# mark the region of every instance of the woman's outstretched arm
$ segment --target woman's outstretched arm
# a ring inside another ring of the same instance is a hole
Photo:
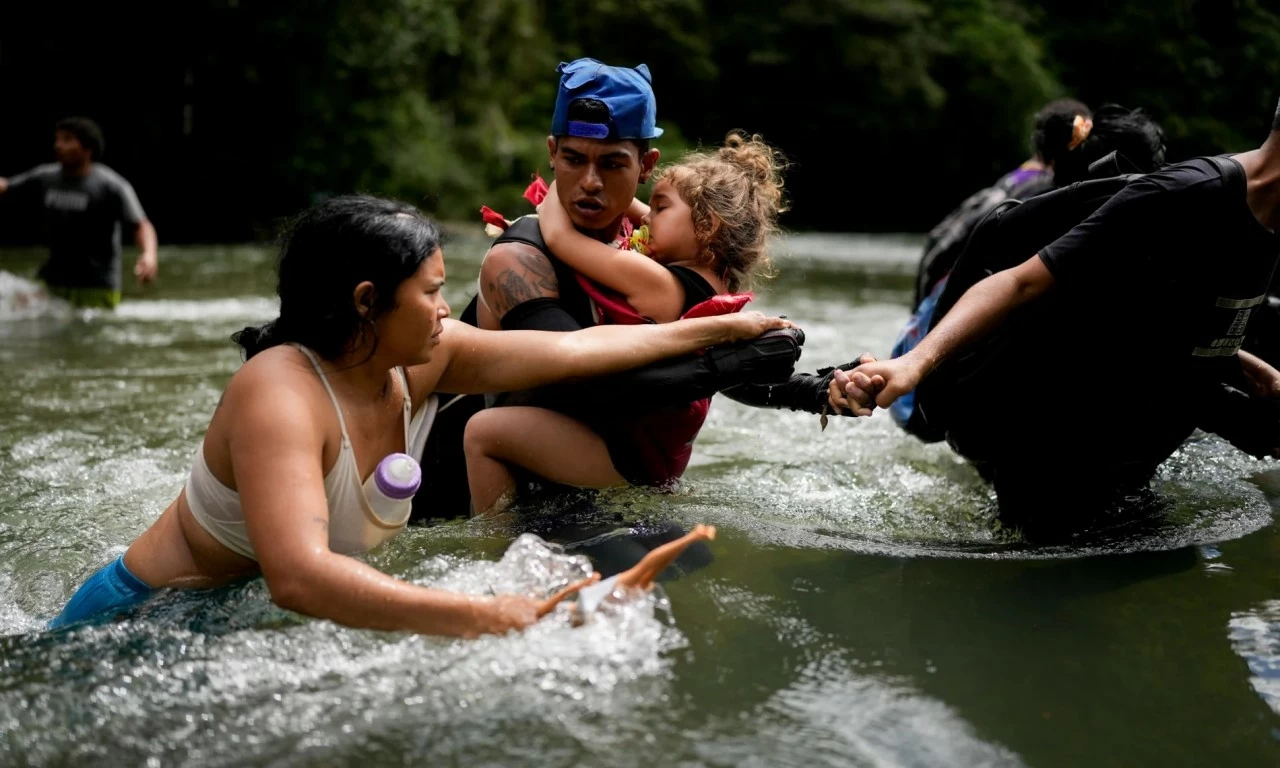
[[[566,380],[586,378],[627,370],[720,344],[754,338],[769,330],[792,326],[787,320],[748,312],[655,325],[598,326],[569,333],[526,331],[484,331],[459,322],[447,321],[436,354],[447,356],[434,389],[459,394],[518,391]],[[433,361],[421,369],[439,364]]]

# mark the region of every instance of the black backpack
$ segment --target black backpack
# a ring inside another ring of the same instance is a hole
[[[1134,179],[1140,178],[1140,174],[1124,174],[1082,181],[1024,201],[1008,200],[996,207],[974,228],[940,295],[929,326],[931,331],[969,288],[989,276],[1022,263],[1081,223]],[[914,410],[904,428],[927,443],[945,439],[950,406],[947,394],[957,379],[973,369],[1008,341],[1007,335],[996,332],[942,363],[916,390]],[[1219,169],[1228,185],[1244,187],[1246,180],[1241,167],[1227,156],[1203,157]],[[1116,157],[1109,155],[1091,166],[1091,175],[1096,175],[1099,168],[1115,168]]]

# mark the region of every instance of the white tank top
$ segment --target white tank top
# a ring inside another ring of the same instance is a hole
[[[353,554],[369,550],[402,530],[407,523],[410,511],[407,507],[399,520],[384,520],[379,518],[367,500],[341,408],[314,352],[298,345],[293,345],[307,356],[322,382],[336,410],[342,434],[342,444],[337,461],[324,478],[324,488],[329,511],[329,546],[331,551],[342,554]],[[242,556],[257,560],[248,537],[239,494],[221,483],[211,472],[204,457],[203,441],[195,454],[186,490],[186,500],[195,520],[218,542]],[[408,383],[403,369],[397,369],[404,391],[405,452],[419,459],[439,407],[437,396],[431,395],[417,414],[412,414]]]

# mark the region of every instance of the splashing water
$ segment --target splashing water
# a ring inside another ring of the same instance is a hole
[[[418,584],[476,594],[511,592],[543,596],[601,566],[601,552],[639,556],[668,530],[707,521],[720,529],[706,557],[648,596],[616,606],[577,629],[564,609],[522,634],[469,641],[347,629],[277,609],[260,579],[209,592],[164,594],[118,621],[48,635],[41,630],[85,577],[120,553],[177,494],[225,383],[241,362],[229,334],[274,316],[270,252],[262,248],[165,250],[161,284],[143,293],[130,286],[118,311],[0,322],[0,760],[0,764],[253,765],[529,764],[550,765],[1012,765],[1280,763],[1273,685],[1276,531],[1271,512],[1280,495],[1274,464],[1242,456],[1216,437],[1198,435],[1162,467],[1156,485],[1163,511],[1151,524],[1052,548],[1032,548],[994,522],[994,497],[974,471],[942,445],[921,445],[880,414],[866,421],[837,418],[821,433],[815,416],[749,409],[717,397],[682,486],[668,496],[634,489],[605,493],[594,505],[541,505],[504,524],[463,522],[411,529],[365,558],[373,567]],[[755,308],[786,313],[805,327],[804,371],[888,349],[905,316],[918,244],[894,238],[804,236],[780,244],[781,273]],[[473,275],[486,241],[460,235],[446,248],[452,274]],[[469,280],[454,280],[447,298],[464,307]],[[19,254],[14,268],[23,282],[37,261]],[[1,308],[15,287],[0,276]],[[1094,428],[1106,439],[1105,413]]]
[[[5,271],[0,271],[0,323],[8,323],[49,319],[69,318],[73,312],[72,306],[67,302],[49,294],[43,285],[20,277]]]

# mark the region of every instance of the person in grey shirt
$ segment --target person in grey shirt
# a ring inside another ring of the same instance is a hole
[[[157,236],[128,181],[99,161],[105,146],[100,128],[87,118],[68,118],[56,124],[54,148],[57,163],[42,165],[9,179],[0,177],[0,195],[42,206],[51,253],[37,274],[51,292],[79,306],[113,308],[121,300],[121,230],[129,230],[140,252],[133,272],[141,285],[152,282],[158,273]]]

